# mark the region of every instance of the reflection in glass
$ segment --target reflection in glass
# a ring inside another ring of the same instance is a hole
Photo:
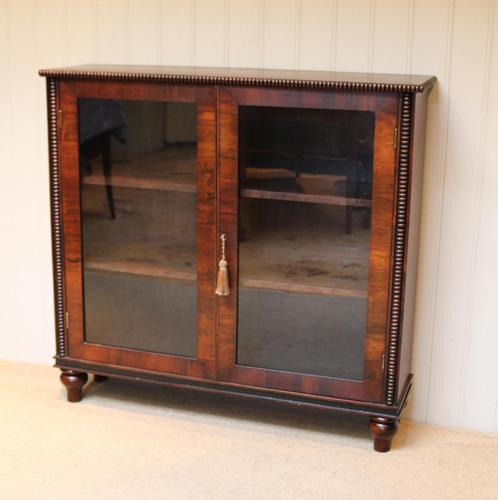
[[[239,111],[239,272],[237,363],[241,365],[358,380],[362,380],[365,335],[373,160],[374,113],[362,112],[240,106]]]
[[[85,338],[87,342],[186,356],[196,357],[196,104],[94,99],[78,99],[78,110],[84,274]]]

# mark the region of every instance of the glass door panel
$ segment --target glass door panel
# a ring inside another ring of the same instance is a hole
[[[239,235],[237,343],[236,350],[236,365],[361,381],[364,377],[364,364],[367,312],[368,270],[370,247],[375,113],[367,111],[304,109],[249,106],[238,106]]]
[[[197,106],[193,103],[78,98],[78,119],[82,247],[83,257],[83,289],[85,342],[109,346],[196,358],[197,352],[197,200]]]

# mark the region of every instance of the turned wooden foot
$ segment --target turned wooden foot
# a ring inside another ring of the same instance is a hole
[[[391,448],[391,442],[397,430],[398,426],[397,420],[393,419],[377,417],[372,417],[370,420],[369,428],[372,434],[374,442],[374,450],[378,452],[388,452]]]
[[[67,398],[69,402],[77,402],[81,401],[82,397],[82,391],[83,387],[87,381],[88,377],[87,373],[83,372],[78,372],[71,370],[63,370],[60,376],[61,381],[67,390]]]
[[[94,374],[94,381],[97,382],[105,382],[108,378],[108,377],[104,375]]]

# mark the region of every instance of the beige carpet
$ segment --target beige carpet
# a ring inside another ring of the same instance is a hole
[[[13,499],[332,499],[498,499],[498,436],[439,428],[406,422],[402,424],[390,454],[374,454],[364,419],[283,409],[272,406],[178,392],[156,386],[113,380],[100,384],[88,384],[84,401],[76,404],[65,403],[65,393],[58,380],[58,371],[53,368],[0,361],[0,499]]]

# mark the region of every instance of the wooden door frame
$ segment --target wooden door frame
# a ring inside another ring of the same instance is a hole
[[[394,129],[397,125],[398,105],[398,94],[392,93],[310,91],[281,89],[220,87],[218,91],[218,123],[219,163],[218,186],[218,234],[227,233],[227,257],[232,285],[232,294],[226,297],[219,297],[217,302],[218,378],[227,382],[328,397],[345,398],[374,402],[383,402],[383,360],[387,347],[387,337],[389,318],[390,277],[394,215],[396,164],[396,150]],[[375,112],[374,169],[372,192],[371,238],[369,260],[366,336],[364,354],[364,377],[362,381],[349,380],[237,365],[236,352],[238,260],[238,144],[237,121],[239,105],[243,105],[369,111]]]
[[[198,378],[215,378],[215,309],[214,286],[216,259],[214,244],[215,237],[216,193],[216,95],[214,87],[140,82],[119,82],[76,80],[59,81],[58,104],[63,117],[59,132],[60,146],[60,177],[62,197],[62,215],[64,258],[64,284],[66,312],[71,320],[67,335],[67,356],[85,361],[168,373]],[[197,358],[191,358],[183,356],[154,353],[85,342],[84,327],[83,280],[80,191],[80,173],[78,157],[77,97],[131,100],[189,102],[197,104],[197,258]]]

